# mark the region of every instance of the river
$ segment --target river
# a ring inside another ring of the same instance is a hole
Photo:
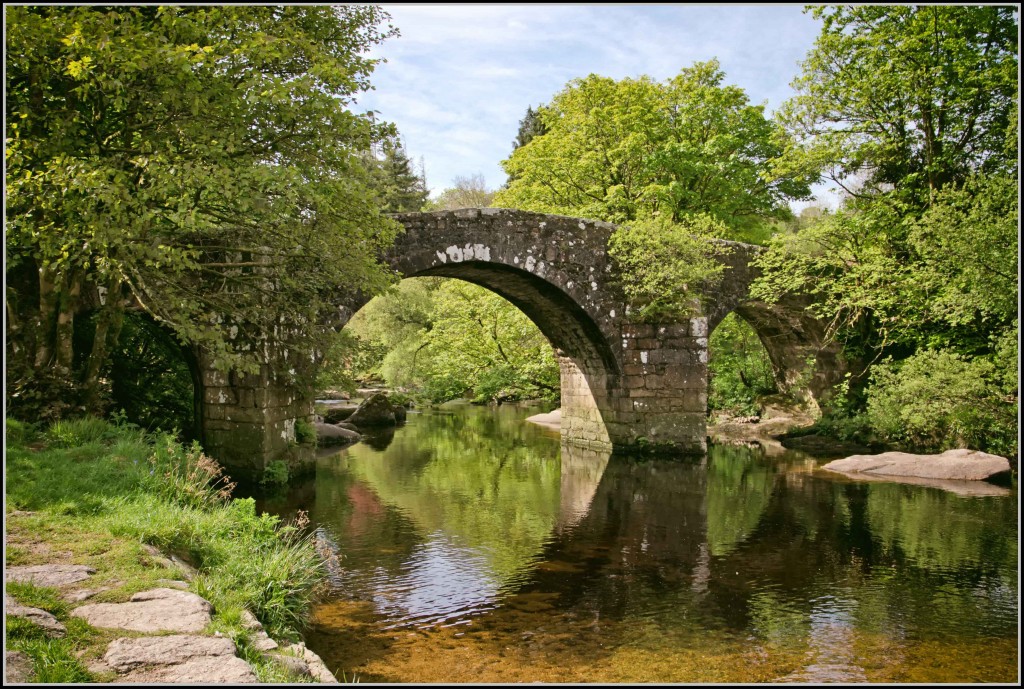
[[[330,594],[317,608],[306,640],[343,682],[877,682],[1015,682],[1019,671],[1018,499],[1016,489],[972,498],[938,488],[849,480],[816,469],[824,462],[795,451],[772,457],[746,447],[712,446],[704,459],[634,459],[561,446],[556,432],[523,420],[538,409],[465,407],[411,414],[406,425],[318,459],[316,478],[260,502],[260,508],[287,517],[306,509],[321,544],[336,554],[330,566]]]

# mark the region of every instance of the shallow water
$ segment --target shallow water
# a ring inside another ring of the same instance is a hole
[[[407,425],[319,459],[316,478],[282,496],[261,500],[260,508],[286,516],[307,509],[321,543],[335,553],[329,598],[318,607],[307,641],[342,681],[379,682],[1010,682],[1018,680],[1018,501],[1016,489],[1004,496],[965,497],[937,488],[847,480],[815,469],[823,463],[795,451],[768,459],[754,449],[714,446],[703,460],[625,458],[559,445],[558,433],[523,421],[537,411],[506,406],[411,414]]]

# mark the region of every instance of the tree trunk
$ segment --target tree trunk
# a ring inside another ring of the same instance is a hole
[[[121,294],[121,280],[113,277],[108,285],[106,300],[97,318],[96,327],[91,351],[83,372],[84,404],[88,413],[100,413],[100,394],[99,377],[111,349],[117,344],[123,323],[124,313],[124,306]]]
[[[75,312],[79,305],[79,299],[81,291],[81,274],[78,270],[74,272],[66,278],[66,288],[59,296],[59,309],[57,316],[54,349],[56,369],[64,374],[68,374],[72,371],[74,352],[73,341]]]
[[[53,354],[53,347],[54,329],[57,311],[57,291],[54,283],[55,275],[53,270],[49,267],[39,267],[39,308],[36,325],[36,341],[35,364],[36,368],[42,368],[50,365]]]

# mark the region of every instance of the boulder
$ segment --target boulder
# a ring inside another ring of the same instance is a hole
[[[93,568],[82,565],[56,564],[10,567],[5,570],[5,577],[8,582],[24,582],[43,587],[61,587],[84,580],[97,571]]]
[[[348,419],[359,407],[359,405],[349,404],[343,404],[331,405],[324,411],[323,420],[324,423],[335,424]]]
[[[401,405],[393,405],[392,409],[397,423],[404,423],[407,418],[407,411],[405,407]]]
[[[889,452],[873,455],[855,455],[830,462],[822,467],[826,470],[846,474],[866,473],[876,477],[885,476],[948,480],[984,480],[1010,471],[1009,461],[1004,457],[967,449],[954,449],[935,455],[922,455],[899,452]]]
[[[318,444],[322,447],[326,447],[344,445],[356,442],[361,439],[361,435],[354,431],[331,424],[323,423],[314,423],[314,427],[318,438]]]
[[[360,430],[355,425],[346,421],[342,421],[334,424],[334,426],[345,429],[347,429],[354,432],[358,432]]]
[[[172,631],[177,632],[198,632],[203,630],[211,619],[212,606],[209,602],[193,593],[167,588],[159,588],[134,594],[128,603],[110,604],[90,604],[74,609],[71,614],[84,620],[94,627],[120,629],[144,632]]]
[[[352,415],[348,418],[348,422],[360,427],[391,426],[396,425],[396,417],[391,403],[385,394],[377,393],[364,400]]]

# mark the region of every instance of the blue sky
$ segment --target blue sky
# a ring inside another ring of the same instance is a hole
[[[499,162],[508,156],[525,108],[547,102],[571,79],[593,73],[618,79],[645,74],[662,81],[695,62],[718,58],[728,83],[743,87],[754,104],[766,104],[770,113],[793,93],[789,85],[820,30],[819,24],[798,5],[394,5],[384,4],[401,36],[385,42],[374,54],[388,60],[373,73],[374,90],[360,96],[356,109],[379,111],[381,118],[396,124],[414,161],[424,160],[428,185],[434,195],[452,184],[453,177],[483,174],[489,188],[498,188],[506,179]]]

